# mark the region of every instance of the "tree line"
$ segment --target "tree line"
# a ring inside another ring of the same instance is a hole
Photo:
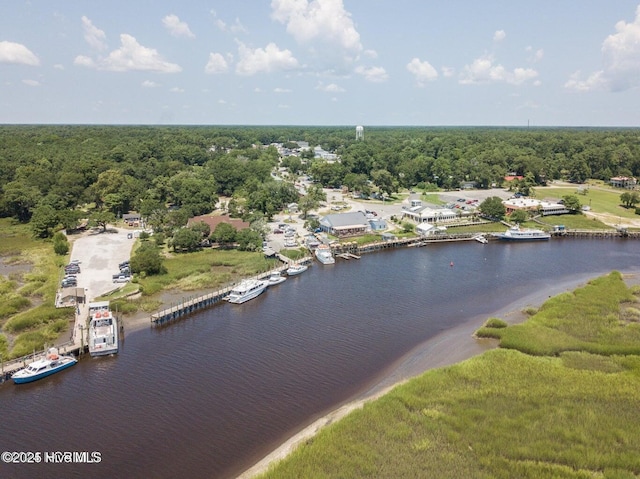
[[[190,217],[212,211],[221,196],[228,198],[225,205],[232,213],[250,222],[270,217],[289,203],[300,201],[294,184],[299,175],[308,174],[320,185],[327,187],[345,187],[366,195],[376,192],[389,195],[402,188],[431,190],[454,189],[468,181],[480,188],[502,185],[505,175],[522,176],[516,187],[523,191],[557,178],[579,183],[591,178],[606,180],[613,176],[640,176],[640,146],[638,129],[558,128],[366,128],[365,141],[356,141],[354,127],[310,127],[164,126],[42,126],[0,125],[0,215],[31,223],[35,236],[50,237],[60,228],[73,228],[85,217],[102,226],[129,211],[139,211],[156,230],[170,234]],[[295,147],[295,140],[339,154],[340,161],[330,162],[314,158],[310,151],[280,159],[274,143]],[[273,177],[272,172],[279,166],[287,168],[289,182]]]

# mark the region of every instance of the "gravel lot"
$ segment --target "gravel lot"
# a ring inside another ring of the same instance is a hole
[[[124,285],[113,283],[111,276],[119,272],[118,264],[125,260],[129,259],[134,240],[126,237],[132,231],[110,229],[103,233],[90,232],[76,239],[73,243],[71,260],[80,260],[81,272],[78,276],[78,287],[84,287],[87,301],[91,301],[95,298]]]

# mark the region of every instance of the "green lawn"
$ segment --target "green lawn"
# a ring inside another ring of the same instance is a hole
[[[601,187],[585,186],[584,188],[585,194],[579,194],[577,187],[558,188],[552,187],[539,187],[535,188],[536,196],[538,199],[551,198],[560,199],[566,195],[576,195],[583,206],[590,206],[594,212],[602,213],[606,213],[624,218],[628,218],[639,219],[633,208],[627,209],[621,206],[620,196],[626,190],[605,188]]]
[[[453,366],[428,372],[396,388],[386,395],[324,429],[297,449],[286,459],[270,468],[263,478],[532,478],[634,478],[640,476],[640,413],[640,310],[637,298],[625,285],[619,273],[611,273],[572,293],[566,293],[550,300],[524,325],[504,327],[504,323],[494,319],[487,323],[506,348],[497,349]],[[527,354],[521,350],[530,350],[537,355]]]

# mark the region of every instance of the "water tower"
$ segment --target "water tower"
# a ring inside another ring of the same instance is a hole
[[[363,140],[364,138],[364,130],[363,126],[357,126],[356,129],[356,140]]]

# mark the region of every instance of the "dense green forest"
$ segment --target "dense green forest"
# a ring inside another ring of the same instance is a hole
[[[506,174],[522,175],[524,186],[540,185],[556,178],[580,183],[589,178],[608,180],[612,175],[640,176],[640,131],[636,129],[448,128],[366,128],[364,141],[356,141],[354,127],[141,126],[13,126],[0,126],[0,216],[13,217],[22,222],[32,222],[35,236],[49,237],[57,227],[72,227],[89,213],[98,223],[132,210],[141,212],[155,228],[161,230],[185,224],[189,216],[206,213],[213,209],[220,196],[230,197],[229,209],[248,220],[271,215],[298,197],[292,181],[278,181],[270,175],[280,161],[274,142],[292,146],[294,141],[303,141],[338,154],[342,161],[332,162],[316,159],[308,152],[285,158],[280,165],[289,168],[293,180],[300,174],[309,174],[323,186],[346,186],[351,190],[369,192],[373,189],[390,194],[402,188],[453,189],[465,182],[475,182],[479,189],[501,184]]]

